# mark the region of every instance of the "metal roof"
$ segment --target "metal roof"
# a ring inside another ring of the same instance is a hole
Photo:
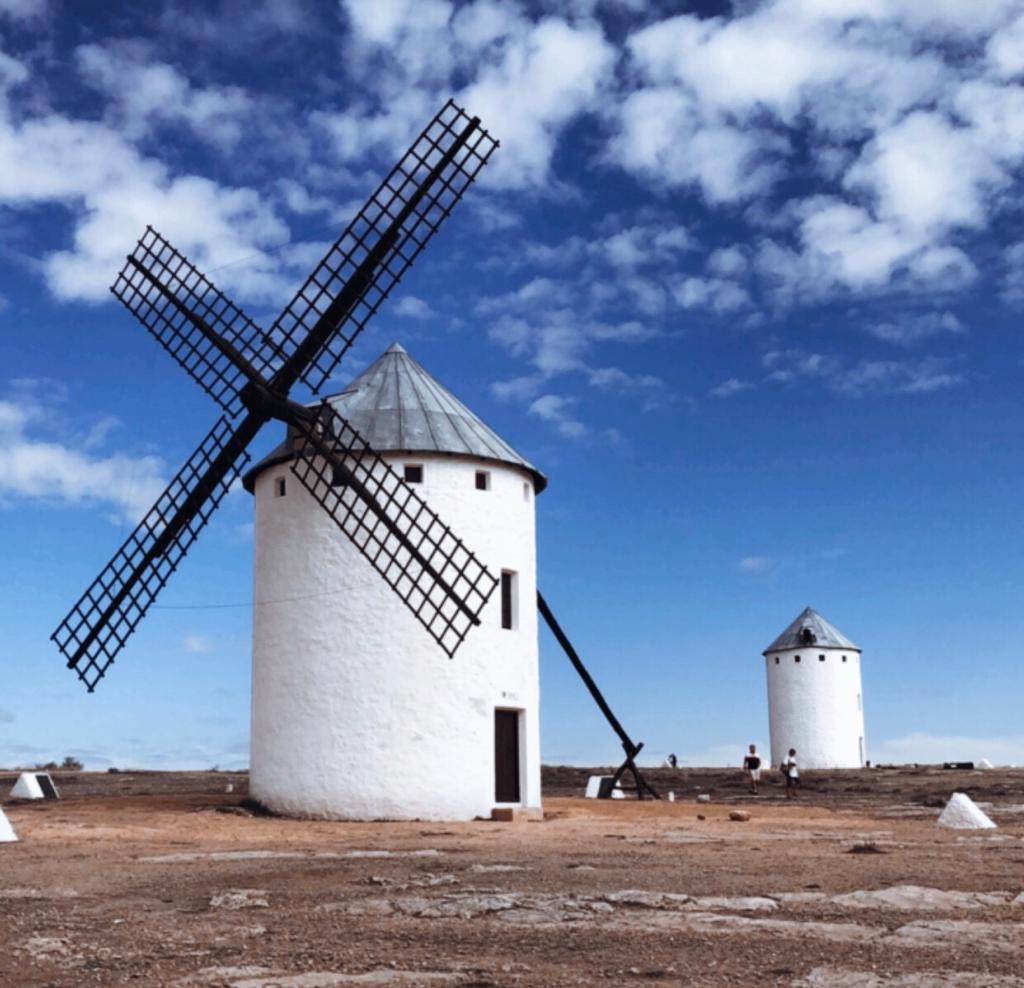
[[[824,618],[810,607],[806,607],[796,619],[761,653],[766,655],[772,652],[809,647],[837,648],[860,652],[862,650]]]
[[[547,478],[503,440],[474,413],[415,361],[399,343],[393,343],[384,353],[340,393],[325,400],[378,452],[432,452],[494,461],[519,466],[533,475],[537,494],[547,486]],[[255,478],[264,468],[292,459],[292,443],[287,439],[245,474],[243,484],[251,493]]]

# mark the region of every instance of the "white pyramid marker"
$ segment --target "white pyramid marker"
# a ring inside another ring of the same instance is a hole
[[[998,826],[964,793],[954,792],[938,820],[938,825],[956,829],[993,829]]]
[[[14,830],[4,812],[0,807],[0,843],[11,842],[17,842],[18,838]]]
[[[22,772],[10,793],[11,798],[30,799],[59,799],[59,793],[48,772]]]

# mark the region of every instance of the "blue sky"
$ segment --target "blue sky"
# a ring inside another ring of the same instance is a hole
[[[101,687],[87,696],[47,637],[216,417],[215,407],[111,299],[107,288],[147,222],[153,224],[259,320],[269,321],[388,166],[449,95],[480,116],[503,145],[474,188],[339,369],[339,387],[396,338],[552,480],[538,502],[539,584],[628,728],[657,758],[672,750],[693,764],[734,762],[747,741],[768,742],[762,648],[809,603],[863,647],[869,757],[882,761],[972,758],[1024,763],[1021,412],[1023,269],[1020,196],[1024,140],[1024,2],[1020,0],[775,0],[671,5],[633,0],[300,2],[107,4],[0,0],[0,765],[78,754],[91,767],[247,764],[252,508],[245,492],[233,493]],[[552,641],[542,633],[543,750],[546,761],[612,761],[617,743]],[[271,425],[255,453],[278,440]]]

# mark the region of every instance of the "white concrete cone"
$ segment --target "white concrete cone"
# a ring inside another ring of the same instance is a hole
[[[17,842],[18,838],[14,830],[4,812],[0,807],[0,843],[11,842]]]
[[[964,793],[956,792],[951,797],[938,820],[938,825],[955,829],[993,829],[998,826]]]

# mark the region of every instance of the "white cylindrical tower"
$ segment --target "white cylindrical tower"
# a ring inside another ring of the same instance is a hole
[[[534,497],[546,486],[545,478],[395,344],[330,403],[439,515],[501,582],[452,660],[289,470],[294,455],[290,437],[247,474],[244,484],[255,496],[253,680],[250,795],[273,810],[291,815],[336,819],[471,819],[504,804],[540,808],[539,696]]]
[[[764,652],[767,677],[772,765],[779,766],[791,748],[796,749],[798,766],[805,768],[859,768],[865,764],[865,741],[861,669],[861,650],[812,608],[808,606]]]

